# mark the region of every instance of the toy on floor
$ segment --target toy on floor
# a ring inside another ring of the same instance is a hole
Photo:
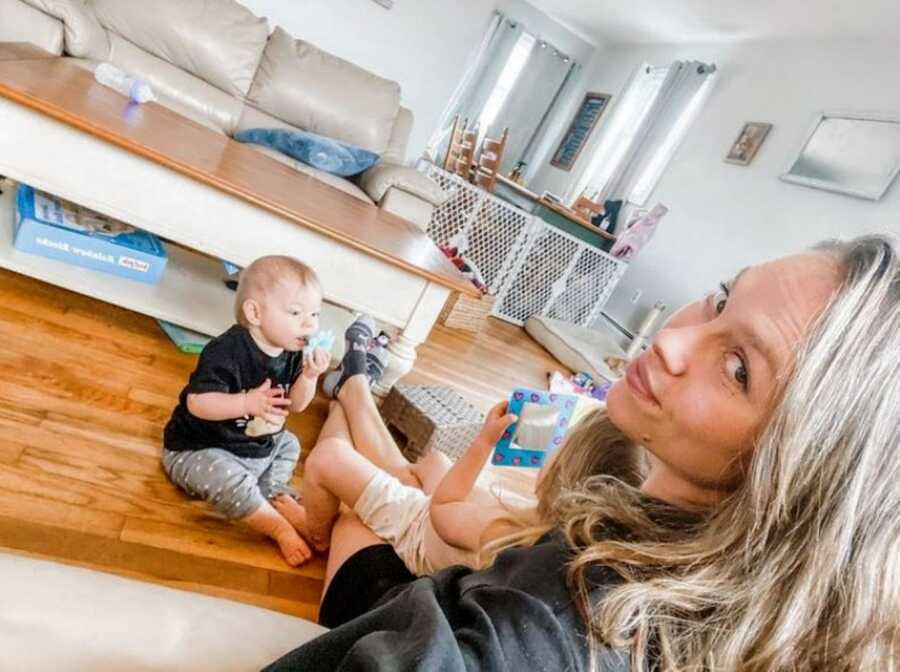
[[[571,422],[577,401],[576,395],[544,391],[526,388],[516,388],[511,395],[508,412],[518,416],[517,421],[509,427],[495,447],[492,463],[501,466],[514,466],[536,468],[542,467],[548,454],[558,448]]]
[[[574,374],[568,378],[556,370],[548,376],[549,392],[586,396],[603,402],[613,383],[603,382],[596,382],[589,373],[581,372]]]
[[[474,263],[463,255],[468,245],[465,234],[459,234],[451,238],[447,245],[439,245],[439,248],[461,273],[469,279],[476,288],[480,290],[483,294],[487,294],[488,290],[480,271]]]

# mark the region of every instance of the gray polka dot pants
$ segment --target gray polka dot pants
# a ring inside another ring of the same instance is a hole
[[[170,480],[191,497],[205,500],[215,509],[230,519],[241,519],[257,511],[265,502],[278,493],[291,491],[289,484],[300,455],[300,445],[298,439],[289,431],[283,431],[273,437],[274,445],[270,456],[262,458],[242,458],[220,448],[209,448],[193,451],[175,451],[163,450],[162,465]]]

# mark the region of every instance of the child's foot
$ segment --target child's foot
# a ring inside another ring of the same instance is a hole
[[[312,557],[312,553],[308,545],[288,520],[280,514],[268,503],[264,503],[261,508],[241,520],[250,528],[267,536],[274,540],[278,545],[282,554],[289,565],[295,567],[307,561]]]
[[[289,532],[280,533],[274,537],[279,546],[280,550],[286,561],[292,567],[296,567],[309,560],[311,556],[307,544],[301,537],[296,530],[291,529]]]
[[[351,377],[355,375],[366,374],[367,367],[366,356],[369,343],[374,336],[375,326],[374,319],[367,315],[361,315],[345,330],[345,354],[338,368],[327,375],[323,382],[323,391],[328,397],[336,398],[343,384]]]
[[[305,508],[291,497],[284,495],[279,495],[273,499],[272,503],[276,510],[305,538],[310,542],[317,551],[322,552],[326,551],[329,546],[330,539],[313,539],[307,521],[307,516]]]
[[[390,354],[386,347],[390,343],[390,338],[383,330],[379,335],[371,340],[369,346],[366,356],[366,372],[370,385],[377,383],[381,378],[388,363],[390,358]]]
[[[306,510],[304,506],[288,496],[280,495],[273,500],[273,506],[311,544],[316,551],[326,552],[330,545],[330,533],[325,533],[312,529],[309,524]]]

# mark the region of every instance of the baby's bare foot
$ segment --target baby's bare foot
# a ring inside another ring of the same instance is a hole
[[[307,544],[295,530],[289,528],[289,530],[276,536],[275,540],[278,544],[281,552],[288,564],[292,567],[296,567],[310,559],[312,554]]]
[[[328,549],[330,539],[326,537],[325,539],[317,538],[313,531],[308,524],[308,519],[306,509],[294,499],[288,495],[280,494],[273,499],[272,503],[276,510],[302,535],[311,542],[314,548],[318,551],[322,552]]]

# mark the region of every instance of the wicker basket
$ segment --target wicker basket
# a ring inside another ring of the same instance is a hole
[[[448,299],[438,319],[440,323],[448,327],[478,332],[482,329],[493,307],[495,296],[486,295],[479,299],[459,293],[454,293]]]
[[[454,460],[465,450],[480,430],[484,416],[451,388],[440,386],[420,386],[399,384],[393,388],[383,402],[380,409],[386,424],[401,433],[407,439],[402,451],[406,458],[414,462],[432,449],[439,450]]]

